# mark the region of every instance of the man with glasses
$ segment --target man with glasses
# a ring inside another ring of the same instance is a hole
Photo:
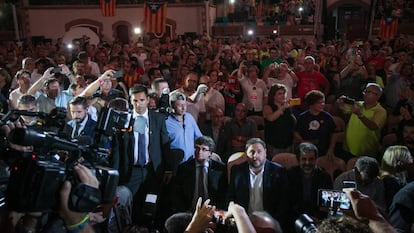
[[[213,139],[207,136],[202,136],[195,140],[194,153],[194,157],[178,166],[176,177],[174,178],[175,194],[174,203],[175,211],[193,211],[199,197],[203,197],[203,201],[210,198],[212,206],[214,205],[220,209],[224,209],[225,196],[227,183],[226,172],[226,166],[221,162],[213,160],[210,158],[215,148],[215,144]]]
[[[356,156],[368,155],[373,157],[377,156],[380,143],[381,131],[386,122],[387,115],[386,110],[382,107],[378,101],[382,94],[382,89],[377,83],[368,83],[363,93],[363,101],[351,102],[347,101],[345,96],[340,97],[338,101],[340,109],[345,113],[351,114],[346,128],[346,132],[337,134],[332,138],[328,154],[333,156],[333,152],[336,142],[344,140],[344,150],[349,153],[343,157],[346,159]]]

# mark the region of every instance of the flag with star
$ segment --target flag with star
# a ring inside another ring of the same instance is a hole
[[[115,10],[116,0],[100,0],[102,16],[109,17],[111,17],[115,16]]]
[[[166,21],[166,17],[167,3],[165,2],[146,2],[144,5],[144,19],[145,31],[151,33],[164,33],[165,31]]]

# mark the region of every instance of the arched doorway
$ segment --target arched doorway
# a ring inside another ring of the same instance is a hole
[[[325,30],[325,39],[344,39],[352,41],[356,39],[367,39],[369,35],[371,14],[370,13],[370,3],[365,1],[353,0],[337,1],[327,7],[327,14]]]
[[[129,44],[129,31],[130,31],[128,26],[126,25],[118,25],[116,28],[116,34],[119,41],[124,44]]]

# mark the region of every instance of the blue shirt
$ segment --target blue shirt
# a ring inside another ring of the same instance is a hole
[[[169,139],[171,143],[170,146],[171,149],[180,149],[184,151],[184,157],[181,163],[185,162],[193,156],[194,152],[194,143],[196,139],[202,136],[202,134],[198,127],[198,126],[192,115],[186,112],[184,115],[184,124],[182,124],[178,120],[174,115],[170,114],[166,120],[166,126],[168,133]]]

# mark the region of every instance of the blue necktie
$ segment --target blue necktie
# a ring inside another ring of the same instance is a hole
[[[145,147],[146,143],[145,132],[146,120],[143,116],[139,116],[135,119],[134,126],[134,131],[138,132],[138,165],[143,166],[146,164],[146,151]]]

